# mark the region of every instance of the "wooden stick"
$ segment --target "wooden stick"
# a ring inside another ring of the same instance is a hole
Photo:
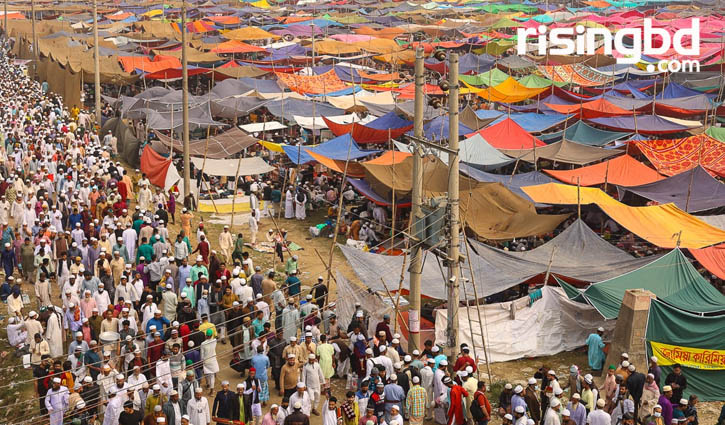
[[[580,177],[577,177],[577,210],[578,218],[581,219],[581,196],[580,191],[581,187],[580,182]]]
[[[327,271],[331,269],[325,261],[317,249],[318,248],[314,248],[314,250],[318,257]],[[336,284],[337,284],[336,277],[335,279],[334,275],[331,275],[331,277]]]
[[[342,195],[347,176],[348,167],[350,160],[350,153],[353,142],[351,138],[349,145],[348,146],[347,158],[346,160],[343,175],[340,186],[338,203],[338,207],[334,229],[329,251],[329,258],[328,262],[330,266],[327,271],[327,280],[326,280],[328,287],[332,271],[331,269],[332,265],[334,249],[339,231],[340,222],[343,205],[343,197]]]
[[[556,247],[554,247],[551,254],[550,259],[548,263],[547,269],[545,274],[544,285],[547,285],[550,276],[550,272],[552,265],[554,256],[556,251]]]
[[[404,319],[400,313],[397,306],[395,306],[395,308],[394,313],[396,318],[396,322],[397,322],[399,318],[405,327],[405,328],[409,330],[409,328]],[[383,284],[386,291],[391,301],[395,301],[394,300],[383,278],[381,277],[380,279]]]
[[[240,156],[238,160],[235,177],[234,187],[234,191],[232,201],[232,211],[230,224],[230,228],[233,233],[234,220],[235,214],[235,204],[238,188],[238,181],[240,170],[241,162],[243,157],[240,152]]]
[[[471,333],[471,341],[473,349],[474,356],[476,356],[476,342],[475,344],[476,339],[473,334],[473,326],[470,312],[471,308],[470,302],[468,298],[468,294],[466,288],[466,282],[469,280],[466,278],[462,278],[463,293],[466,301],[466,309],[467,319],[469,324],[469,328]],[[480,370],[477,366],[477,379],[480,380]],[[478,300],[475,301],[478,302]]]

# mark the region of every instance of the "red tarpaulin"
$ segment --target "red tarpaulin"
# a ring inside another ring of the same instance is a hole
[[[323,116],[322,118],[332,133],[336,136],[340,136],[345,134],[352,133],[352,137],[358,144],[387,142],[391,139],[395,139],[401,136],[411,129],[413,125],[408,125],[404,127],[385,129],[376,129],[358,123],[342,124],[336,123]]]
[[[140,168],[142,172],[146,174],[151,184],[164,188],[165,187],[167,171],[169,167],[172,163],[169,159],[162,156],[153,150],[149,143],[144,149],[140,161]]]
[[[721,244],[706,248],[698,249],[689,249],[690,253],[695,257],[695,259],[709,271],[721,279],[725,279],[725,244]]]
[[[507,149],[514,150],[531,149],[535,146],[537,147],[546,146],[545,143],[530,134],[509,117],[494,125],[466,135],[467,139],[475,134],[479,134],[493,147],[499,149]]]
[[[595,100],[578,104],[568,105],[544,103],[546,106],[562,114],[576,114],[582,119],[589,119],[603,117],[626,115],[632,115],[632,111],[621,108],[601,98]]]

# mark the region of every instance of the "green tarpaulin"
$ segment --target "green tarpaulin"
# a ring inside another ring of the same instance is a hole
[[[582,144],[593,146],[603,146],[613,141],[629,136],[630,133],[610,131],[598,129],[589,125],[582,121],[579,121],[566,129],[566,140],[573,141]],[[560,140],[564,133],[564,129],[555,133],[543,134],[539,136],[540,140],[550,143]]]
[[[701,316],[688,313],[669,306],[663,302],[655,300],[651,303],[646,333],[648,356],[652,355],[651,341],[683,347],[707,349],[712,350],[725,350],[725,315],[713,316]],[[683,367],[683,373],[687,379],[687,387],[684,393],[685,398],[692,394],[696,394],[701,401],[720,401],[725,399],[725,370],[706,370],[689,367]],[[671,371],[671,367],[662,365],[662,382]]]
[[[489,71],[474,75],[460,75],[458,79],[468,84],[474,86],[487,86],[494,87],[505,81],[510,76],[497,68],[494,68]]]
[[[660,258],[638,269],[615,278],[592,284],[583,291],[578,290],[565,282],[557,279],[571,299],[579,299],[575,291],[580,292],[587,302],[597,309],[605,319],[617,319],[624,294],[627,289],[644,289],[653,292],[658,298],[682,310],[699,313],[725,312],[725,297],[698,273],[681,250],[675,249]]]
[[[519,79],[518,82],[528,88],[540,88],[551,87],[552,83],[556,86],[561,87],[568,83],[562,82],[553,82],[546,78],[534,74],[530,74]]]
[[[722,142],[725,142],[725,128],[719,127],[713,127],[711,126],[704,132],[711,137],[716,139]]]

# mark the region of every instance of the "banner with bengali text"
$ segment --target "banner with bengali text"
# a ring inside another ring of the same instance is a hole
[[[659,365],[667,366],[678,363],[685,367],[706,370],[725,370],[725,350],[716,350],[678,346],[650,341],[653,355],[657,356]]]

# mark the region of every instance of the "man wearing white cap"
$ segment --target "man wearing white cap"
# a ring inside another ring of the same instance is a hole
[[[176,320],[176,312],[178,304],[178,298],[175,292],[172,284],[167,283],[164,292],[162,296],[163,306],[163,313],[165,317],[171,321]],[[164,274],[166,277],[170,276],[170,270],[166,269]]]
[[[300,313],[296,306],[294,298],[290,297],[288,300],[288,305],[284,309],[282,313],[282,317],[283,339],[288,340],[292,337],[297,335],[297,330],[299,327]]]
[[[233,244],[234,246],[232,234],[229,230],[229,226],[225,225],[223,231],[219,236],[219,242],[220,248],[224,257],[226,261],[230,262],[232,261],[231,252],[232,254]]]
[[[317,408],[319,404],[323,387],[325,383],[325,377],[319,364],[316,360],[315,354],[310,353],[308,356],[308,360],[302,369],[300,380],[304,383],[311,398],[312,408],[312,414],[319,415]]]
[[[596,403],[596,410],[593,410],[588,416],[587,421],[588,425],[611,425],[611,416],[605,411],[605,407],[606,403],[604,399],[599,399]]]
[[[587,410],[581,402],[581,397],[579,393],[574,393],[571,397],[571,399],[567,406],[567,409],[570,413],[570,417],[573,422],[577,425],[585,425],[587,413]]]
[[[561,403],[557,398],[553,398],[550,403],[549,407],[545,413],[543,425],[561,425],[561,421],[560,419],[559,412],[561,408]]]
[[[520,406],[517,406],[513,409],[514,425],[526,425],[528,419],[526,415],[526,409],[524,406],[518,405]]]
[[[298,382],[296,386],[296,391],[290,396],[289,401],[290,404],[287,412],[291,415],[298,409],[304,414],[308,416],[312,413],[312,399],[310,393],[306,389],[304,382]],[[301,406],[298,408],[295,406]]]
[[[69,405],[69,390],[65,386],[61,386],[61,379],[57,377],[52,379],[52,388],[46,393],[45,402],[45,406],[49,414],[50,425],[62,425],[65,412]]]
[[[596,332],[589,335],[585,343],[588,347],[588,362],[591,369],[595,371],[601,371],[606,360],[606,356],[603,350],[605,346],[602,337],[604,333],[604,327],[599,327]]]

